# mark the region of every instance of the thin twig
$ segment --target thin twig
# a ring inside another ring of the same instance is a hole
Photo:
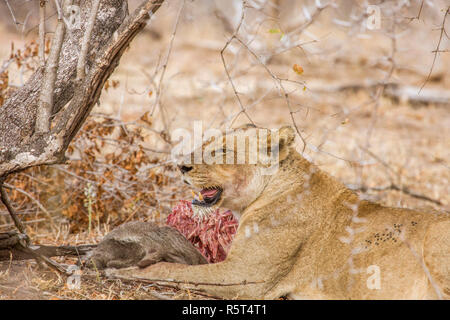
[[[0,180],[0,195],[1,200],[7,209],[16,227],[19,231],[22,234],[26,235],[25,227],[24,226],[18,217],[14,209],[11,204],[8,196],[4,188],[4,181],[7,177],[2,177]]]
[[[440,51],[440,46],[443,36],[445,32],[445,23],[447,15],[449,15],[450,11],[450,6],[449,6],[446,11],[444,15],[442,23],[440,29],[440,34],[438,43],[436,49],[433,51],[434,53],[433,61],[426,79],[420,88],[418,94],[420,94],[420,93],[431,77],[437,57],[437,56]]]
[[[316,4],[316,9],[309,19],[304,23],[300,26],[295,28],[289,32],[284,36],[286,36],[290,37],[295,35],[295,36],[299,38],[302,32],[308,28],[315,20],[321,13],[321,12],[333,3],[335,1],[331,1],[331,2],[321,6],[317,5]]]
[[[9,0],[5,0],[5,2],[11,15],[15,26],[18,31],[18,25],[20,24],[16,19],[14,12],[10,5]]]
[[[285,100],[290,114],[291,120],[296,131],[298,135],[302,141],[303,145],[302,153],[304,152],[307,145],[307,143],[300,131],[295,120],[294,115],[297,112],[293,110],[289,99],[289,95],[285,88],[283,84],[283,80],[274,74],[269,68],[254,51],[249,48],[248,45],[243,42],[238,36],[234,38],[246,48],[248,52],[252,54],[255,58],[274,80],[277,82]]]
[[[424,0],[422,0],[421,3],[419,11],[416,17],[416,19],[420,19],[420,16],[423,8]]]
[[[55,4],[57,10],[58,20],[63,20],[63,14],[60,3],[60,0],[54,0]],[[65,7],[64,5],[63,3],[63,7]],[[61,0],[64,1],[66,0]]]
[[[25,30],[29,19],[32,15],[32,11],[29,11],[26,16],[24,22],[22,24],[22,28],[21,32],[22,36],[25,34],[26,30]]]
[[[243,22],[245,15],[245,11],[246,3],[244,0],[243,3],[242,14],[238,25],[233,34],[228,40],[225,45],[222,49],[220,53],[222,61],[223,66],[225,70],[227,77],[232,87],[234,94],[236,97],[239,104],[241,110],[240,111],[237,115],[235,119],[231,122],[230,126],[232,125],[234,121],[241,113],[245,114],[249,121],[253,124],[255,124],[248,114],[245,107],[244,107],[242,102],[237,91],[234,83],[228,69],[225,61],[224,54],[225,51],[233,40],[237,38],[237,35],[240,29]]]
[[[66,269],[56,262],[49,258],[43,255],[36,252],[30,248],[28,247],[23,247],[20,249],[31,255],[37,260],[45,263],[52,269],[63,275],[70,276],[71,274]]]
[[[40,0],[39,3],[39,59],[40,65],[43,69],[45,66],[45,12],[46,0]]]
[[[185,281],[170,279],[147,278],[129,277],[120,275],[116,275],[112,274],[107,276],[120,279],[133,280],[148,283],[152,283],[156,282],[157,283],[161,282],[166,283],[171,283],[188,285],[199,286],[218,286],[222,287],[235,286],[241,286],[259,284],[266,282],[262,280],[260,281],[245,281],[233,283],[219,283],[205,282]]]
[[[357,189],[363,192],[370,191],[387,191],[391,190],[398,191],[415,198],[422,200],[428,201],[441,206],[443,205],[441,201],[434,199],[422,194],[417,193],[404,186],[401,187],[393,183],[389,185],[384,187],[373,187],[361,186],[361,187]]]
[[[23,194],[33,201],[46,215],[48,218],[52,227],[56,227],[55,226],[53,219],[53,218],[48,210],[36,199],[29,193],[24,190],[21,189],[7,183],[4,183],[4,187],[15,190]]]
[[[130,283],[135,284],[136,282],[140,282],[148,284],[153,285],[154,283],[150,281],[146,281],[146,279],[141,279],[135,278],[131,279],[125,278],[105,278],[104,281],[114,282],[118,280],[123,283]],[[208,298],[211,299],[215,299],[220,300],[224,298],[216,296],[215,296],[205,293],[205,291],[201,289],[190,288],[189,290],[194,293]],[[174,285],[168,284],[158,283],[157,286],[160,287],[181,290],[180,286],[175,284]],[[92,279],[93,278],[97,278],[97,275],[88,274],[87,275],[85,271],[82,276],[82,278]]]
[[[27,225],[34,224],[41,222],[47,221],[46,219],[42,218],[38,219],[29,220],[22,222],[23,225]],[[4,224],[2,224],[1,223],[0,228],[7,228],[15,226],[15,224],[13,223],[8,223]],[[33,214],[30,212],[22,212],[21,214],[23,215],[28,214]]]
[[[400,180],[400,176],[399,173],[394,170],[388,163],[371,151],[363,146],[359,145],[358,145],[360,149],[367,153],[368,154],[373,158],[380,163],[391,173],[398,179],[396,180]]]
[[[421,15],[424,3],[424,0],[422,0],[420,6],[418,13],[415,17],[414,17],[405,18],[411,20],[408,22],[410,22],[414,20],[419,20]]]
[[[161,104],[162,87],[164,78],[173,46],[174,40],[176,36],[177,31],[181,15],[184,9],[185,5],[185,0],[184,0],[178,12],[175,23],[174,27],[169,44],[166,58],[163,65],[158,85],[156,89],[156,95],[154,104],[149,116],[153,116],[155,109],[159,105],[164,128],[167,132],[167,126],[164,109]]]
[[[390,36],[391,38],[391,52],[388,60],[391,64],[389,70],[384,79],[379,86],[374,98],[372,100],[374,105],[371,117],[371,122],[367,131],[366,138],[366,149],[370,148],[370,140],[376,124],[378,119],[378,111],[380,103],[380,100],[396,68],[395,57],[397,51],[396,30],[396,18],[394,12],[394,19]]]

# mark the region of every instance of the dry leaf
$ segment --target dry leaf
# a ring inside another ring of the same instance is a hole
[[[293,66],[293,70],[298,74],[300,75],[304,72],[303,68],[299,65],[298,64],[294,64]]]

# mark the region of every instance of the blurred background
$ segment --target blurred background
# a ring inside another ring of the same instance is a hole
[[[252,121],[259,126],[274,128],[287,124],[295,125],[301,135],[295,143],[299,152],[363,196],[387,205],[450,212],[450,105],[449,2],[440,0],[384,1],[219,0],[169,0],[154,16],[145,30],[132,43],[105,87],[99,103],[68,151],[69,164],[30,169],[8,178],[9,193],[32,238],[47,243],[91,243],[98,240],[114,226],[129,220],[156,221],[163,223],[177,200],[192,198],[171,160],[170,153],[176,142],[171,140],[171,133],[178,128],[193,130],[193,121],[201,120],[204,128],[228,128]],[[37,47],[38,0],[0,0],[0,103],[25,82],[38,65]],[[55,10],[51,1],[47,8],[48,45],[55,25]],[[14,228],[4,207],[0,211],[0,232]],[[130,13],[140,1],[129,0]]]

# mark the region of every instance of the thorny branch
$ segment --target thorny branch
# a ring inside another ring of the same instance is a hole
[[[166,119],[165,110],[162,105],[161,100],[163,82],[165,74],[171,54],[173,46],[174,39],[175,39],[180,19],[182,13],[185,7],[185,0],[183,2],[179,10],[176,18],[174,27],[169,44],[167,53],[166,58],[162,67],[162,71],[159,80],[156,91],[156,96],[154,104],[150,114],[152,117],[157,106],[159,106],[163,123],[164,125],[164,130],[167,131],[167,127],[168,125]]]
[[[273,79],[277,82],[280,89],[285,100],[290,114],[291,120],[297,133],[301,139],[303,143],[303,146],[302,153],[304,152],[307,145],[307,143],[305,139],[301,133],[298,127],[294,116],[295,112],[292,108],[291,103],[290,105],[289,95],[285,88],[283,84],[283,80],[276,76],[267,66],[256,53],[249,48],[248,45],[243,42],[240,38],[236,37],[236,40],[244,46],[247,50],[249,52],[254,56],[256,60],[260,63]]]
[[[432,64],[430,68],[429,72],[424,82],[420,88],[419,91],[419,95],[422,90],[429,80],[433,71],[437,57],[437,56],[440,51],[440,47],[442,39],[445,33],[447,37],[447,35],[445,32],[445,24],[447,16],[450,14],[450,5],[445,12],[442,23],[440,29],[440,34],[437,46],[435,50],[433,52],[434,54]]]
[[[390,55],[387,60],[391,63],[388,71],[385,77],[378,87],[375,95],[372,99],[373,105],[372,116],[371,114],[372,120],[367,131],[366,138],[366,148],[370,148],[370,140],[378,118],[378,111],[380,103],[380,100],[396,68],[395,57],[397,51],[396,28],[396,17],[394,12],[393,17],[393,22],[392,29],[389,35],[391,40],[391,50]]]
[[[230,37],[220,52],[221,57],[223,66],[225,70],[227,77],[233,90],[235,96],[239,104],[241,110],[231,122],[230,126],[232,126],[236,118],[242,113],[246,114],[245,115],[252,124],[254,124],[253,120],[251,118],[248,114],[246,110],[236,89],[236,88],[226,64],[224,56],[224,53],[230,44],[234,39],[236,39],[242,24],[244,20],[245,15],[246,1],[243,1],[243,8],[241,17],[238,25],[232,36]]]

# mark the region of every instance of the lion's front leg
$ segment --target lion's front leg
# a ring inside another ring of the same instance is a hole
[[[217,264],[199,265],[188,265],[173,263],[161,262],[151,266],[142,269],[134,267],[120,270],[108,270],[106,274],[121,278],[134,279],[143,279],[152,281],[163,284],[174,283],[182,288],[201,290],[209,294],[227,298],[263,298],[265,283],[264,279],[254,279],[250,273],[229,262],[225,261]]]
[[[263,217],[256,215],[249,215],[241,218],[240,224],[227,257],[225,261],[215,264],[187,265],[162,262],[142,269],[134,268],[110,271],[112,275],[129,278],[140,278],[162,283],[175,282],[182,287],[202,290],[207,293],[226,298],[247,298],[251,299],[276,298],[270,292],[284,276],[288,274],[296,260],[302,241],[302,234],[296,231],[298,227],[295,220],[290,221],[281,227],[275,228],[269,225],[264,225]],[[274,239],[284,239],[283,245],[274,245]]]

